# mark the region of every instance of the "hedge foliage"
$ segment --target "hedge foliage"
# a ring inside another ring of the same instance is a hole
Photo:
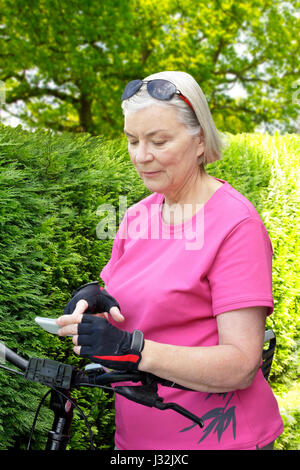
[[[37,315],[56,318],[61,315],[72,291],[82,284],[98,278],[100,271],[110,258],[112,239],[98,239],[96,229],[100,219],[97,208],[103,204],[112,204],[119,212],[119,196],[126,196],[128,207],[149,194],[127,156],[126,142],[122,140],[106,141],[101,137],[67,134],[56,135],[43,131],[27,132],[20,128],[0,127],[0,340],[25,357],[33,356],[48,357],[81,366],[86,363],[73,354],[70,338],[60,339],[41,330],[33,321]],[[286,393],[296,376],[296,350],[299,328],[297,313],[299,298],[299,214],[299,166],[297,158],[299,139],[297,135],[276,136],[241,134],[236,136],[228,135],[229,145],[225,148],[223,159],[206,167],[210,174],[226,180],[254,204],[261,216],[271,237],[274,251],[273,266],[273,291],[275,303],[275,312],[268,320],[268,324],[276,333],[278,346],[270,380],[276,394]],[[27,382],[23,379],[0,369],[0,449],[24,449],[26,445],[35,410],[45,390],[42,386]],[[110,448],[113,444],[114,417],[113,396],[93,390],[75,391],[74,396],[87,414],[95,435],[97,448]],[[70,449],[89,449],[89,435],[80,417],[75,413]],[[43,448],[53,414],[43,407],[33,438],[32,448]],[[295,433],[295,421],[287,424],[284,443],[289,442],[288,432]]]

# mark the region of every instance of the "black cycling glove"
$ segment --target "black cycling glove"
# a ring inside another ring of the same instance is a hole
[[[99,285],[98,281],[94,281],[79,287],[76,291],[72,293],[72,297],[66,306],[64,310],[64,314],[72,314],[76,307],[77,302],[82,299],[86,300],[88,304],[88,308],[84,313],[92,314],[96,313],[109,312],[111,307],[116,306],[121,310],[120,306],[116,300],[112,296],[108,294],[106,290]]]
[[[78,345],[81,346],[80,356],[87,357],[93,361],[112,369],[123,370],[136,370],[141,359],[141,355],[144,345],[144,336],[141,331],[135,330],[131,333],[122,330],[109,323],[106,319],[87,314],[84,314],[81,322],[78,326]]]

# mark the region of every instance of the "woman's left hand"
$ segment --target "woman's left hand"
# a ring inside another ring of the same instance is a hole
[[[81,322],[83,317],[83,313],[81,313],[81,309],[84,311],[85,306],[84,301],[79,301],[76,308],[73,313],[74,314],[68,315],[64,315],[58,318],[56,322],[60,327],[58,334],[60,336],[72,336],[72,341],[75,346],[73,349],[76,354],[80,355],[80,348],[78,345],[78,326]]]

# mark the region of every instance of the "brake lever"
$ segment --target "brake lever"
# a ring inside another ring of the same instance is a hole
[[[158,395],[158,384],[160,384],[171,387],[180,388],[191,391],[191,390],[155,376],[153,374],[136,371],[135,372],[119,371],[106,372],[103,370],[101,374],[95,376],[92,380],[93,383],[100,386],[120,382],[140,382],[142,385],[126,386],[114,386],[113,388],[114,392],[119,394],[130,400],[148,407],[154,407],[161,410],[171,409],[189,419],[200,426],[202,428],[204,425],[203,420],[176,403],[164,403],[162,398]],[[91,383],[91,376],[87,381]]]
[[[157,385],[153,382],[147,385],[135,386],[118,386],[114,387],[114,391],[130,400],[148,407],[154,407],[161,410],[172,409],[176,412],[182,415],[191,420],[197,424],[202,428],[204,424],[201,418],[198,417],[184,408],[179,405],[175,403],[164,403],[162,398],[157,394]]]
[[[191,420],[200,426],[200,428],[204,427],[204,423],[203,420],[179,405],[175,403],[168,403],[158,402],[156,407],[162,410],[171,409]]]

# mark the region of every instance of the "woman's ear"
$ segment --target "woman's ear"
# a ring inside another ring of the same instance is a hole
[[[203,129],[201,129],[199,133],[199,134],[196,135],[197,149],[197,155],[200,160],[201,156],[202,158],[205,151],[205,141]]]

